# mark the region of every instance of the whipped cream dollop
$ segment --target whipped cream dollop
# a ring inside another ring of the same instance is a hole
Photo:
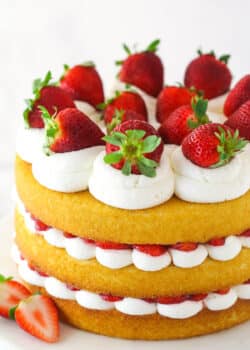
[[[224,122],[228,119],[225,117],[226,116],[217,112],[210,111],[206,111],[208,112],[206,113],[208,116],[208,117],[211,122],[216,123],[224,124]]]
[[[171,162],[175,175],[175,192],[176,196],[185,201],[201,203],[210,203],[221,202],[234,199],[239,197],[246,193],[249,189],[249,174],[250,170],[249,151],[247,149],[242,152],[237,154],[229,163],[220,167],[212,169],[199,167],[186,158],[183,153],[181,146],[172,153]]]
[[[209,244],[198,244],[196,248],[191,251],[185,251],[171,248],[171,246],[166,248],[166,251],[159,255],[153,256],[140,250],[135,246],[128,247],[128,249],[108,249],[97,246],[95,242],[90,240],[71,235],[65,235],[63,231],[49,226],[37,226],[35,220],[25,208],[22,202],[18,198],[17,205],[19,212],[23,217],[26,226],[31,233],[40,235],[51,245],[58,248],[64,248],[69,256],[79,260],[86,260],[94,258],[102,265],[111,269],[119,269],[133,264],[138,269],[144,271],[158,271],[167,267],[171,264],[180,268],[191,268],[200,265],[206,260],[207,256],[215,260],[222,261],[227,261],[233,259],[241,252],[242,248],[250,248],[250,237],[240,235],[226,237],[223,245],[217,246]]]
[[[213,98],[208,101],[208,112],[213,112],[217,114],[223,114],[223,109],[225,101],[228,95],[228,92],[224,94],[217,97]]]
[[[130,87],[141,96],[145,103],[147,109],[148,115],[148,122],[157,129],[160,125],[155,116],[156,116],[156,107],[157,99],[154,97],[149,95],[145,92],[139,88],[133,85],[129,84]],[[122,82],[118,79],[116,79],[114,84],[110,91],[110,96],[112,97],[114,96],[116,91],[126,91],[127,89],[127,84],[123,82]]]
[[[77,110],[78,109],[82,112],[87,116],[95,123],[100,127],[102,131],[106,132],[106,127],[104,121],[102,120],[102,116],[101,112],[97,111],[92,105],[84,101],[76,100],[74,100]]]
[[[132,210],[149,208],[160,204],[170,199],[174,191],[174,177],[167,154],[164,150],[159,166],[156,170],[156,176],[153,178],[147,177],[143,175],[132,174],[128,176],[122,174],[122,172],[105,163],[104,160],[105,152],[101,152],[94,161],[93,170],[89,180],[89,191],[94,197],[102,202],[111,206],[123,209],[130,209]]]
[[[17,247],[14,247],[15,253],[13,256],[14,260],[18,265],[19,274],[24,281],[37,286],[45,288],[50,295],[61,299],[75,301],[81,306],[88,309],[97,310],[110,310],[115,309],[124,314],[138,316],[149,315],[157,312],[161,315],[173,319],[183,319],[191,317],[199,313],[202,309],[207,308],[211,311],[226,310],[233,306],[238,299],[250,300],[250,284],[242,284],[231,288],[226,294],[213,293],[209,293],[204,300],[185,300],[181,302],[173,303],[166,303],[130,297],[118,297],[105,298],[100,294],[74,288],[68,285],[54,277],[43,274],[31,269],[27,261],[22,259]]]
[[[104,148],[104,146],[94,146],[76,151],[60,153],[53,153],[52,155],[48,156],[41,152],[34,161],[32,165],[32,171],[35,178],[39,183],[49,189],[61,192],[65,192],[68,193],[81,191],[87,189],[88,185],[88,181],[92,170],[92,166],[95,158]]]
[[[29,163],[33,163],[37,158],[40,154],[43,148],[45,136],[44,133],[44,129],[36,128],[26,128],[22,124],[19,128],[17,135],[16,147],[16,151],[19,157],[23,160]]]

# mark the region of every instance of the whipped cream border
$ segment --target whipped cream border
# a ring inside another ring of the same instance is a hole
[[[191,298],[178,303],[166,304],[154,301],[130,297],[122,297],[115,301],[111,301],[103,299],[102,295],[85,290],[81,290],[70,288],[63,282],[54,277],[42,274],[30,268],[27,260],[23,258],[17,246],[13,245],[11,254],[14,261],[18,266],[18,271],[21,278],[28,283],[36,286],[45,288],[50,295],[57,298],[76,301],[79,305],[85,308],[95,310],[110,310],[114,309],[124,314],[135,316],[143,316],[158,313],[162,316],[174,319],[185,319],[194,316],[206,308],[211,311],[216,311],[229,309],[236,303],[238,299],[250,300],[250,283],[246,284],[241,284],[234,287],[230,288],[228,292],[224,294],[214,292],[210,293],[202,300],[195,300]]]
[[[17,203],[18,211],[23,218],[27,229],[33,234],[37,234],[43,237],[48,244],[58,248],[65,249],[68,255],[78,260],[88,260],[94,258],[102,265],[111,269],[119,269],[133,264],[138,269],[144,271],[159,271],[171,265],[181,268],[190,268],[201,265],[208,257],[214,260],[221,261],[228,261],[233,259],[240,253],[243,248],[250,249],[250,237],[238,235],[232,235],[225,238],[225,244],[221,246],[214,246],[207,243],[198,244],[197,249],[187,252],[171,248],[171,244],[167,249],[166,252],[158,256],[152,256],[139,250],[134,247],[128,247],[128,249],[106,249],[96,246],[95,242],[91,243],[85,241],[80,237],[77,236],[68,238],[64,236],[63,231],[50,227],[46,230],[37,230],[35,222],[31,215],[25,208],[24,204],[18,198]]]

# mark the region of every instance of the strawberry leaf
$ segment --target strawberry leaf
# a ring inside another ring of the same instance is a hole
[[[95,63],[92,61],[86,61],[81,64],[81,65],[85,67],[90,67],[95,68]]]
[[[148,177],[154,177],[156,176],[156,172],[155,168],[151,167],[145,166],[141,160],[137,163],[139,169],[141,173],[142,174]]]
[[[222,55],[219,57],[219,61],[224,62],[226,64],[228,64],[228,62],[231,56],[228,54],[223,54],[225,55]]]
[[[123,44],[123,48],[125,52],[129,55],[133,54],[132,53],[129,47],[127,46],[129,45]]]
[[[56,115],[56,110],[54,114],[54,115],[51,116],[48,111],[44,106],[39,105],[38,107],[41,111],[42,112],[41,116],[44,122],[45,128],[46,142],[44,146],[44,150],[46,155],[48,155],[48,156],[52,154],[50,147],[53,143],[55,138],[59,131],[59,127],[57,123],[54,119]]]
[[[161,139],[155,135],[152,135],[145,138],[142,143],[142,152],[144,153],[148,153],[152,152],[160,145],[161,141]]]
[[[191,106],[193,110],[195,119],[191,118],[188,118],[187,120],[187,124],[189,128],[193,129],[201,125],[206,124],[210,122],[208,117],[206,114],[208,104],[208,100],[203,99],[201,96],[196,95],[196,96],[192,98],[191,102]]]
[[[5,276],[0,274],[0,283],[1,283],[12,280],[14,278],[12,277],[5,277]]]
[[[115,113],[110,123],[107,124],[107,128],[108,134],[110,134],[116,126],[120,124],[122,121],[122,119],[124,115],[125,112],[122,108],[121,110],[117,109],[116,108]]]
[[[9,311],[9,319],[14,320],[15,320],[15,313],[18,306],[17,304],[16,306],[12,307]]]
[[[112,133],[111,135],[107,135],[102,138],[105,142],[107,142],[113,145],[120,146],[122,146],[122,142],[125,141],[126,137],[123,133],[117,132]]]
[[[131,174],[131,168],[132,170],[131,163],[131,162],[127,160],[126,162],[125,160],[125,162],[122,169],[122,173],[127,176]]]
[[[159,43],[160,45],[160,39],[157,39],[155,40],[149,44],[145,51],[147,52],[151,52],[155,53],[158,49]]]
[[[125,132],[129,139],[130,138],[136,140],[142,139],[145,135],[147,133],[143,130],[134,129],[132,130],[126,130],[126,132]]]
[[[110,164],[118,163],[123,157],[122,153],[120,152],[122,151],[116,151],[118,152],[113,152],[105,155],[104,159],[105,163]]]
[[[154,168],[158,166],[158,163],[153,160],[150,159],[143,156],[143,157],[140,158],[140,162],[145,166],[147,167],[151,167]]]

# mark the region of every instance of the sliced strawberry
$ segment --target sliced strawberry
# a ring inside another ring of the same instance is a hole
[[[234,132],[227,126],[215,123],[202,125],[197,128],[191,133],[185,137],[182,143],[182,151],[185,157],[198,166],[206,168],[214,168],[222,166],[226,164],[241,150],[247,145],[247,141],[239,137],[238,129]]]
[[[71,234],[67,232],[63,232],[64,237],[69,239],[74,238],[76,238],[76,236]]]
[[[175,244],[170,247],[172,249],[178,250],[186,252],[190,252],[196,250],[198,246],[198,243],[190,242],[186,242],[182,243],[179,243]]]
[[[50,227],[50,226],[47,225],[38,219],[33,215],[31,213],[31,217],[32,219],[35,223],[35,229],[38,231],[46,231],[51,228]]]
[[[187,300],[188,300],[188,296],[187,295],[184,295],[180,296],[175,296],[169,297],[171,296],[163,297],[159,297],[157,298],[157,302],[161,304],[179,304]]]
[[[67,108],[61,111],[55,116],[51,116],[44,107],[39,106],[43,113],[41,114],[45,124],[46,136],[46,154],[49,155],[53,152],[59,153],[75,151],[90,147],[104,144],[102,138],[104,135],[100,128],[90,119],[83,113],[75,108]]]
[[[192,97],[194,97],[196,93],[195,90],[182,86],[165,86],[159,95],[157,99],[157,105],[156,116],[159,123],[163,123],[169,116],[170,114],[178,108],[184,105],[190,105]]]
[[[232,115],[242,104],[249,100],[250,100],[250,74],[247,74],[237,82],[237,83],[229,93],[224,104],[224,113],[227,117],[228,116]]]
[[[108,294],[100,294],[101,298],[106,301],[110,302],[114,302],[123,300],[123,297],[115,296]]]
[[[121,69],[119,73],[119,79],[124,82],[136,86],[148,94],[152,96],[157,97],[163,86],[163,67],[162,63],[160,59],[155,53],[157,51],[160,40],[157,39],[150,43],[146,50],[142,52],[136,53],[132,53],[128,46],[124,44],[123,47],[128,56],[125,60],[115,62],[119,65],[121,65]]]
[[[5,278],[4,276],[0,275],[0,316],[7,318],[9,317],[9,314],[10,310],[18,305],[20,301],[30,296],[32,294],[31,293],[25,286],[18,282],[13,280],[10,278]]]
[[[245,138],[250,141],[250,98],[248,101],[244,103],[230,116],[229,117],[225,123],[225,124],[234,130],[238,130],[240,136]]]
[[[50,114],[54,114],[56,110],[58,112],[66,108],[75,107],[75,105],[70,95],[59,87],[51,83],[52,76],[50,70],[45,76],[44,80],[36,79],[33,83],[33,99],[26,100],[27,106],[23,114],[24,120],[26,127],[37,128],[44,128],[44,122],[41,116],[42,113],[39,107],[41,105],[47,109]]]
[[[204,294],[199,294],[191,295],[189,296],[189,300],[194,301],[200,301],[204,300],[207,296],[209,294],[202,293]]]
[[[104,96],[103,85],[99,74],[95,68],[95,64],[92,62],[87,62],[75,66],[71,68],[67,65],[64,65],[64,75],[60,80],[60,84],[61,88],[65,90],[71,96],[73,100],[78,100],[86,102],[90,104],[95,107],[104,101]]]
[[[208,244],[214,246],[223,246],[225,243],[225,238],[223,237],[219,238],[214,238],[209,241]]]
[[[190,63],[186,69],[184,80],[185,86],[190,87],[194,87],[198,90],[203,91],[205,98],[209,99],[214,98],[223,94],[229,90],[232,78],[231,72],[227,66],[228,61],[230,57],[229,55],[224,55],[219,58],[216,57],[213,51],[207,54],[203,54],[200,50],[198,52],[199,56],[190,62]]]
[[[230,289],[231,288],[226,288],[218,290],[214,293],[216,293],[221,295],[225,295],[229,293]]]
[[[209,119],[206,113],[208,102],[208,100],[205,100],[201,97],[196,96],[191,99],[191,104],[182,106],[173,111],[165,120],[159,129],[159,133],[165,143],[175,144],[179,145],[183,141],[184,137],[193,131],[197,127],[204,124],[209,123]]]
[[[114,130],[112,134],[103,138],[106,142],[106,155],[103,160],[108,164],[110,164],[117,169],[121,169],[124,175],[137,174],[142,174],[149,177],[153,177],[156,176],[156,169],[159,164],[163,150],[163,143],[156,131],[151,125],[143,121],[135,120],[129,120],[117,126]]]
[[[32,335],[44,341],[52,343],[58,341],[59,337],[59,325],[58,312],[56,307],[52,300],[48,297],[43,295],[34,295],[20,302],[15,311],[15,317],[16,321],[20,328],[21,328]]]
[[[158,245],[136,245],[133,247],[139,251],[154,257],[160,256],[164,254],[167,250],[166,246]]]
[[[97,243],[96,241],[96,246],[101,248],[104,249],[110,249],[119,250],[130,249],[131,246],[127,244],[111,242],[102,242],[98,241]]]
[[[246,230],[239,235],[245,237],[250,237],[250,229],[249,229],[247,230]]]

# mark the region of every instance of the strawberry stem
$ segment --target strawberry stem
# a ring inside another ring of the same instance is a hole
[[[193,110],[196,120],[188,119],[187,122],[188,126],[192,129],[204,124],[210,123],[209,119],[206,113],[208,104],[208,100],[204,99],[201,97],[197,95],[198,96],[193,97],[191,101],[191,106]]]
[[[52,154],[50,147],[54,141],[54,140],[56,136],[59,131],[59,127],[57,123],[54,119],[56,115],[57,112],[55,110],[55,113],[51,116],[48,111],[45,107],[40,105],[41,106],[38,106],[42,113],[42,115],[41,116],[44,122],[45,128],[46,141],[44,146],[44,150],[45,154],[49,156],[50,155]]]
[[[115,113],[110,123],[107,124],[107,128],[108,134],[110,134],[116,126],[120,124],[122,122],[122,118],[125,112],[123,109],[119,110],[120,109],[116,109],[115,112]]]

